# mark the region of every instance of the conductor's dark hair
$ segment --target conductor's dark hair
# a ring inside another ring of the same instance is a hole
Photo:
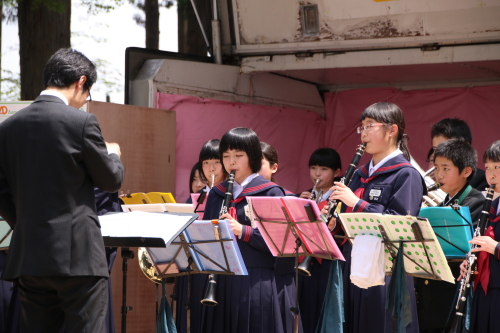
[[[402,152],[405,158],[410,162],[410,155],[408,147],[405,138],[408,135],[405,135],[405,122],[402,110],[395,104],[388,102],[379,102],[369,106],[363,111],[359,121],[363,121],[365,118],[371,118],[378,122],[386,124],[386,128],[390,128],[390,125],[394,124],[398,126],[398,134],[396,140],[396,145]]]
[[[205,182],[207,181],[204,175],[199,162],[196,162],[193,166],[190,173],[189,182],[189,193],[192,193],[192,183],[195,177],[195,174],[197,170],[199,175],[199,176],[202,181]]]
[[[483,156],[483,161],[484,163],[489,162],[500,162],[500,140],[494,142],[488,147]]]
[[[446,118],[432,125],[431,132],[431,139],[437,136],[442,136],[448,139],[462,139],[472,145],[472,137],[470,129],[466,122],[458,118]]]
[[[261,168],[263,156],[259,138],[253,130],[241,127],[239,128],[234,128],[225,133],[221,139],[220,146],[220,159],[223,160],[223,153],[229,150],[238,150],[246,152],[248,156],[250,167],[253,173],[257,173]]]
[[[308,165],[310,167],[316,165],[324,167],[328,167],[334,170],[341,169],[341,159],[339,154],[334,149],[328,148],[320,148],[315,150],[310,157]]]
[[[443,142],[438,145],[434,153],[434,160],[435,162],[437,157],[443,157],[451,161],[453,165],[457,167],[460,173],[467,167],[472,167],[472,173],[468,176],[468,180],[471,180],[474,176],[476,172],[477,164],[477,154],[475,149],[467,142],[463,139],[452,139]]]
[[[261,150],[262,148],[263,157],[269,162],[270,166],[271,167],[279,163],[278,160],[278,154],[275,148],[269,144],[265,142],[260,142]],[[273,176],[271,176],[271,181],[275,183],[275,180]]]
[[[87,57],[77,50],[70,48],[61,48],[48,60],[44,70],[44,81],[45,87],[52,87],[67,88],[79,80],[81,76],[86,76],[86,81],[83,88],[85,92],[89,90],[97,80],[97,73],[95,64],[90,61]]]

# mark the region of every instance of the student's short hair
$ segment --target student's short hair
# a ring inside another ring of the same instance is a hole
[[[330,168],[333,170],[341,169],[341,159],[339,154],[334,149],[328,148],[320,148],[315,150],[310,157],[308,167],[316,165]]]
[[[253,173],[259,172],[261,168],[263,155],[261,150],[260,141],[256,133],[251,129],[239,127],[241,128],[234,128],[224,134],[221,139],[219,151],[221,161],[223,161],[223,153],[229,150],[238,150],[246,152],[248,156],[250,167]]]
[[[79,80],[82,75],[87,77],[84,86],[84,91],[88,91],[97,80],[97,73],[95,64],[90,61],[87,57],[77,50],[70,48],[61,48],[48,60],[44,70],[44,81],[45,87],[52,87],[67,88]]]
[[[207,160],[216,159],[220,159],[219,152],[220,139],[213,139],[208,141],[203,145],[203,146],[200,151],[199,158],[200,168],[202,165],[203,161]]]
[[[437,136],[442,136],[448,139],[464,139],[467,143],[472,144],[472,137],[470,129],[466,122],[458,118],[446,118],[432,125],[431,132],[431,139]]]
[[[436,148],[434,155],[434,162],[439,156],[446,158],[451,161],[458,169],[460,174],[466,167],[471,167],[473,172],[469,175],[468,180],[472,179],[475,175],[477,164],[477,155],[476,151],[469,143],[462,139],[452,139],[443,142],[439,144]]]
[[[489,161],[490,162],[500,162],[500,140],[494,142],[488,147],[483,156],[483,162],[485,163]]]

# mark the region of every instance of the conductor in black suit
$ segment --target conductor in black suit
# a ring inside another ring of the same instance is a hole
[[[31,105],[15,114],[0,124],[0,214],[14,229],[2,279],[19,282],[22,311],[21,332],[58,332],[64,324],[66,332],[101,332],[108,302],[108,271],[104,245],[96,210],[94,186],[112,193],[121,187],[124,170],[119,157],[121,148],[115,143],[105,143],[95,116],[79,110],[90,96],[90,90],[97,78],[95,65],[81,53],[72,49],[60,49],[49,60],[44,71],[45,90]]]

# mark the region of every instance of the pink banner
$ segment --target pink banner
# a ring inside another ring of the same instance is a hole
[[[446,118],[452,118],[457,117],[467,122],[471,129],[473,140],[472,145],[476,148],[478,155],[478,166],[484,169],[482,158],[484,151],[493,142],[500,139],[498,132],[500,124],[500,86],[483,86],[485,87],[403,91],[392,88],[359,89],[325,94],[326,133],[325,140],[325,145],[336,149],[341,156],[344,167],[354,155],[356,147],[360,142],[360,137],[356,132],[356,128],[360,123],[360,115],[365,108],[374,103],[384,101],[395,103],[403,110],[406,124],[406,132],[410,136],[409,148],[412,155],[423,169],[427,169],[426,159],[428,151],[431,147],[431,137],[430,132],[432,124]],[[360,163],[366,162],[370,156],[365,155]]]
[[[309,157],[314,150],[324,145],[325,121],[316,113],[295,109],[226,102],[187,96],[157,93],[157,108],[176,111],[177,137],[176,150],[176,186],[175,197],[178,202],[184,202],[189,196],[188,182],[190,170],[198,159],[200,149],[205,142],[211,139],[221,138],[224,133],[235,127],[247,127],[253,129],[258,135],[261,141],[267,142],[277,149],[279,156],[279,169],[275,178],[280,185],[293,192],[311,188],[312,184],[309,177],[308,164]]]

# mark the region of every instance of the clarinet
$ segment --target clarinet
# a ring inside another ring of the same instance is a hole
[[[356,153],[351,162],[345,175],[340,182],[348,186],[357,167],[361,158],[364,153],[367,144],[366,142],[357,147]],[[329,198],[327,206],[328,214],[321,214],[320,217],[322,221],[328,224],[331,218],[333,217],[338,204],[336,199],[330,200]]]
[[[465,277],[462,279],[459,291],[457,302],[455,308],[456,311],[450,327],[449,333],[457,333],[462,332],[464,312],[468,294],[471,283],[471,276],[475,273],[477,262],[476,254],[471,250],[479,247],[475,244],[473,244],[466,257],[466,261],[468,262],[468,268]],[[495,184],[492,184],[487,190],[486,200],[483,205],[479,221],[474,233],[474,238],[483,235],[487,222],[494,192]]]
[[[210,274],[208,278],[208,285],[205,291],[205,297],[200,301],[204,305],[211,306],[215,306],[218,304],[215,298],[216,287],[218,278],[216,274]],[[219,217],[223,215],[228,213],[228,211],[233,194],[233,189],[235,173],[235,170],[232,170],[229,176],[227,188],[224,197],[223,203],[221,209],[219,213]],[[221,234],[217,219],[213,219],[212,222],[214,229],[214,235],[216,240],[221,240]]]

